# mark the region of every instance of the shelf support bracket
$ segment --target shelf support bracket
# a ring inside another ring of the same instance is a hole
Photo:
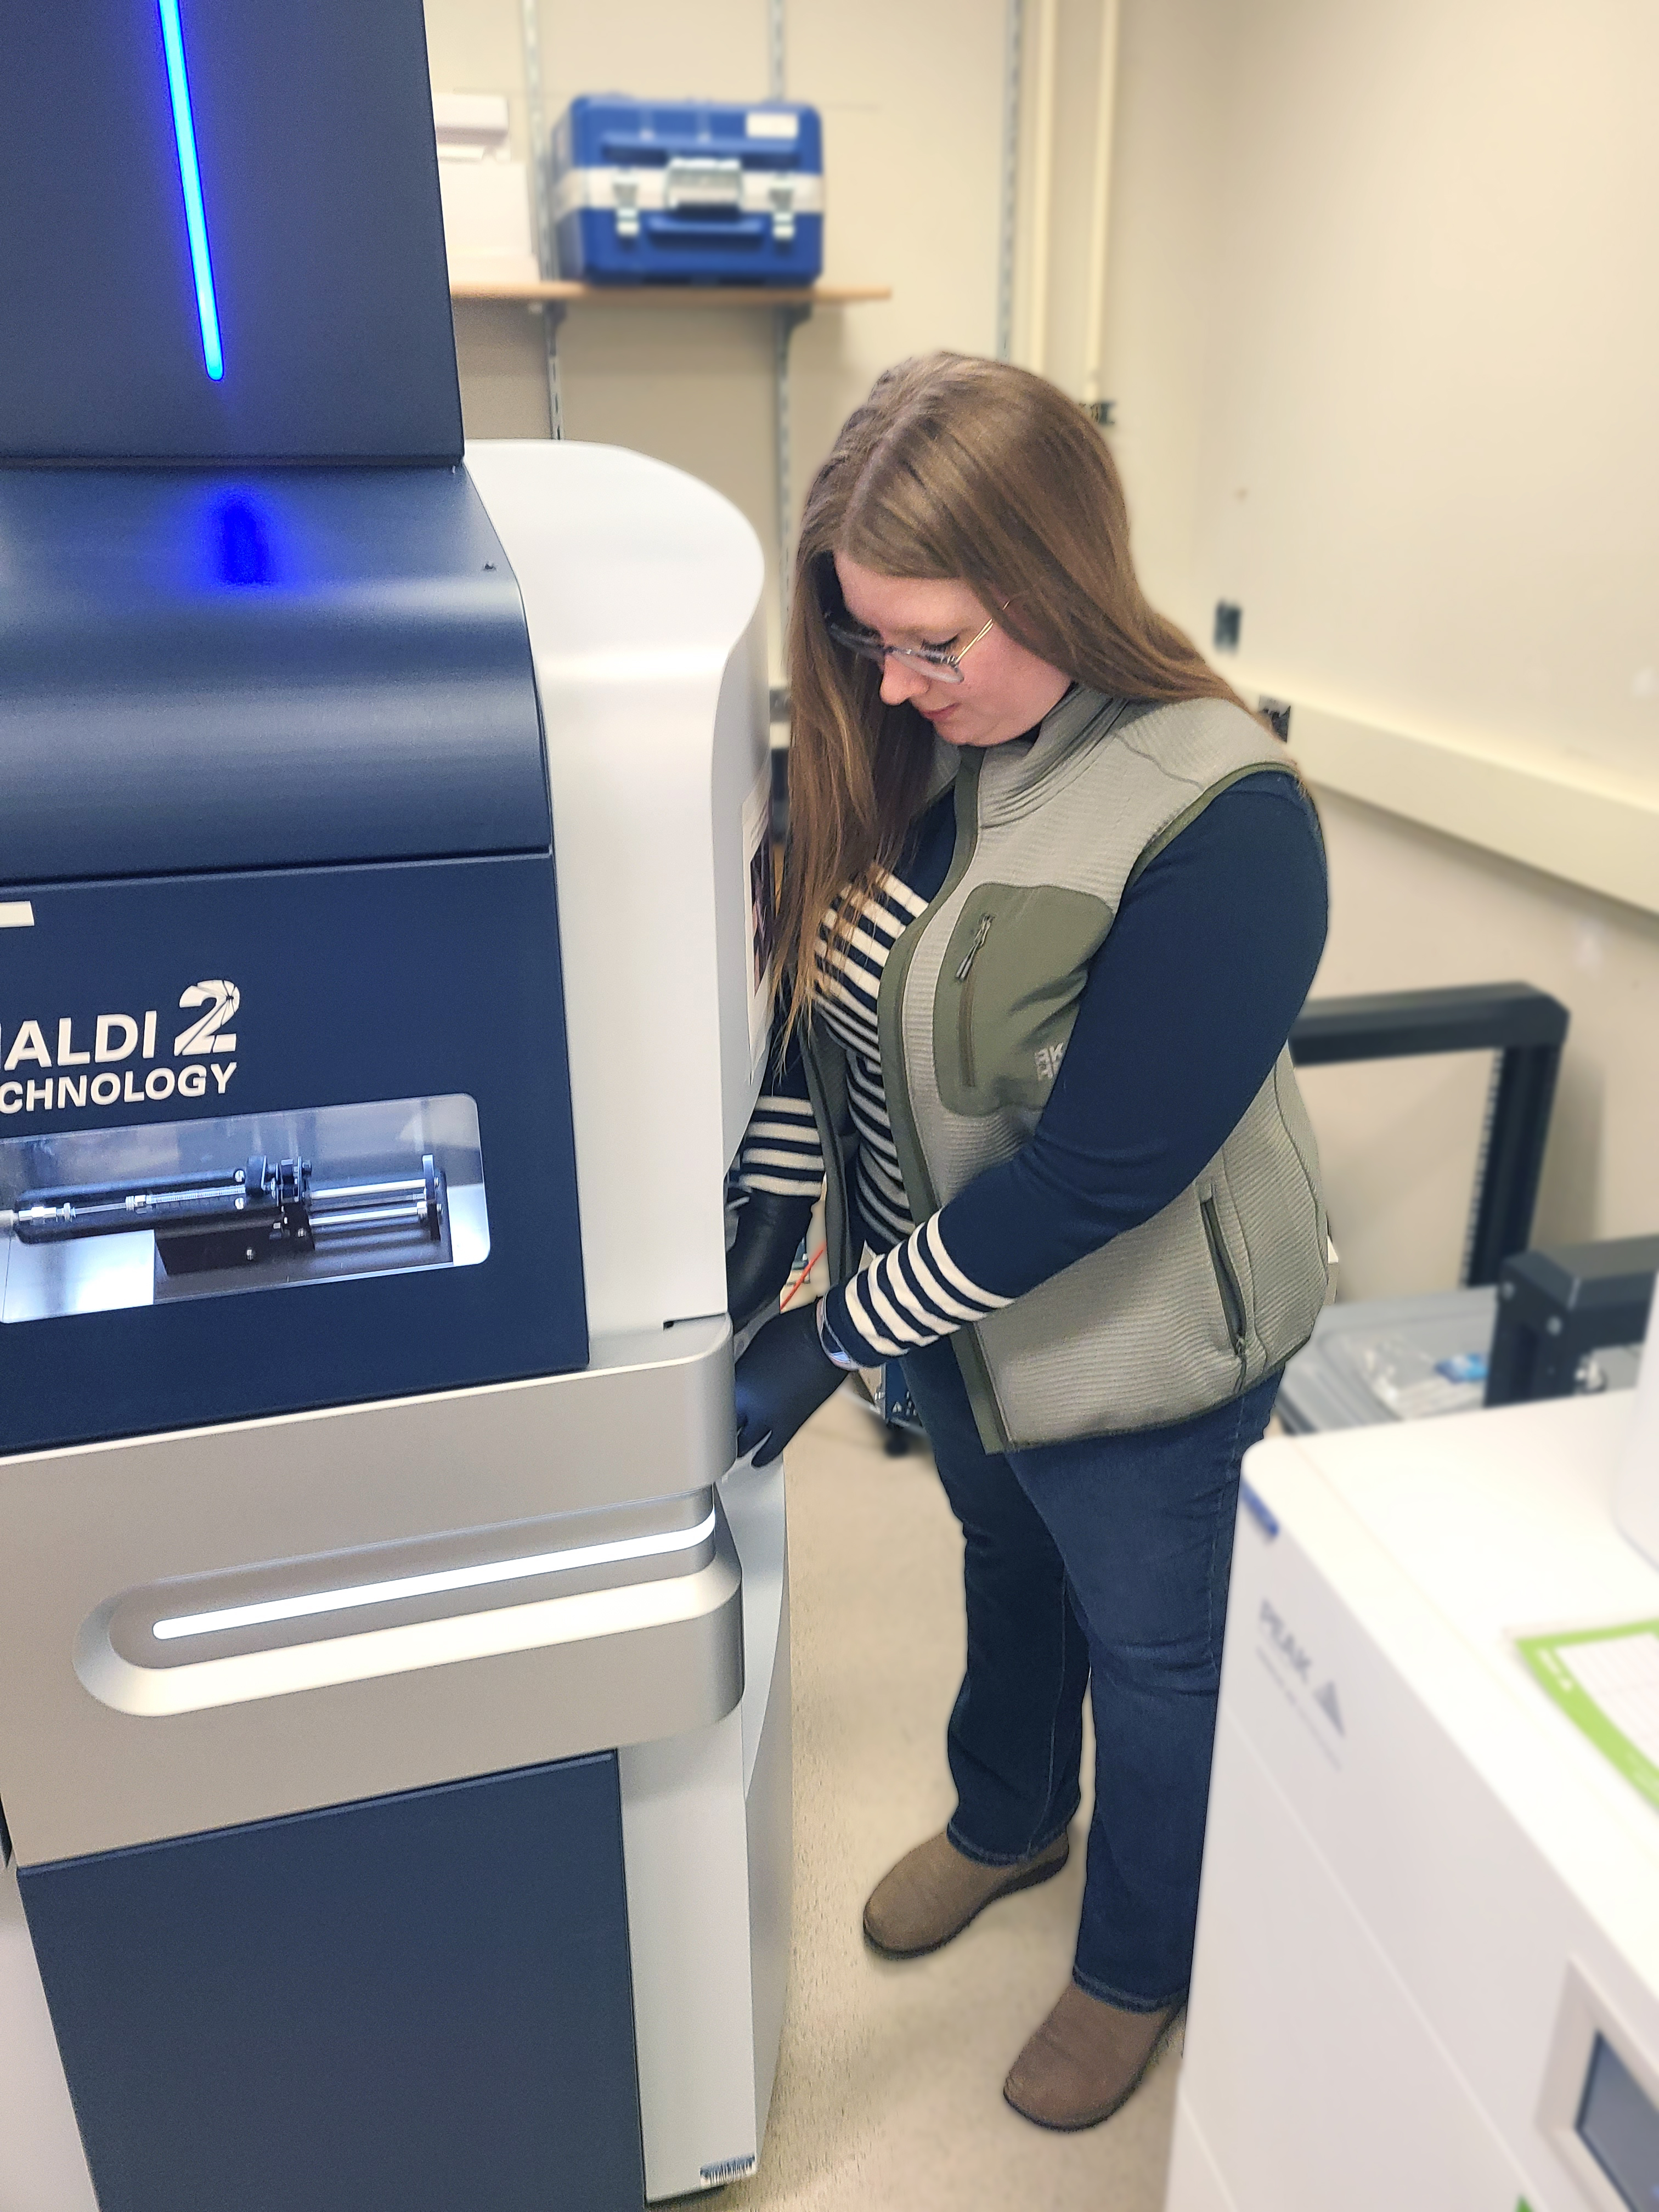
[[[796,328],[811,318],[810,307],[789,304],[774,308],[775,467],[777,507],[777,550],[781,654],[787,667],[791,602],[791,572],[794,522],[792,477],[792,443],[789,375],[790,343]]]
[[[544,104],[538,0],[520,0],[520,24],[526,78],[526,112],[538,266],[544,280],[557,275],[550,196],[550,155]],[[542,302],[550,438],[560,441],[563,435],[557,341],[564,309],[561,303]]]
[[[549,435],[553,440],[563,439],[558,343],[558,335],[568,310],[565,302],[557,301],[531,302],[531,312],[541,317],[544,333],[549,408]]]

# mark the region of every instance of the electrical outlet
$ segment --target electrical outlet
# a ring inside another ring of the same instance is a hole
[[[1280,739],[1289,743],[1291,714],[1291,702],[1266,696],[1259,696],[1258,709],[1267,719]]]

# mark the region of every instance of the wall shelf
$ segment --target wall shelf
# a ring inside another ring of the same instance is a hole
[[[451,297],[457,301],[501,301],[568,306],[586,303],[663,306],[683,308],[756,308],[805,310],[890,301],[891,287],[822,285],[805,288],[667,284],[594,285],[565,280],[506,282],[461,280],[451,284]]]

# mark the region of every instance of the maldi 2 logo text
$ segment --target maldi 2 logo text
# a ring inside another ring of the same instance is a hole
[[[230,1026],[240,1006],[240,990],[228,979],[204,979],[186,987],[178,1000],[179,1012],[193,1017],[172,1036],[170,1056],[161,1058],[159,1010],[24,1018],[12,1024],[0,1019],[0,1116],[157,1103],[176,1095],[187,1099],[224,1096],[236,1072],[237,1033]]]

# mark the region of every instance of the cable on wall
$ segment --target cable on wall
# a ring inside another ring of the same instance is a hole
[[[1120,27],[1120,0],[1101,0],[1094,155],[1090,206],[1088,292],[1085,336],[1085,355],[1082,399],[1092,412],[1103,400],[1104,325],[1108,256],[1109,250],[1110,193],[1115,109],[1115,89]]]
[[[1045,373],[1048,350],[1049,283],[1053,256],[1053,194],[1054,167],[1055,108],[1059,58],[1058,0],[1036,0],[1034,76],[1036,79],[1031,155],[1030,281],[1027,325],[1026,365],[1040,374]]]
[[[797,307],[774,310],[775,459],[781,653],[787,659],[791,599],[791,571],[793,529],[789,359],[792,334],[811,311]],[[787,0],[768,0],[768,97],[780,101],[787,97]]]
[[[521,0],[520,16],[526,93],[526,116],[538,267],[543,278],[555,277],[557,272],[549,179],[550,149],[546,122],[541,53],[539,0]],[[542,303],[549,403],[550,435],[556,440],[562,439],[562,416],[557,342],[562,310],[554,303]]]
[[[1022,54],[1024,33],[1024,0],[1007,0],[1005,57],[1001,187],[999,218],[995,350],[999,360],[1011,359],[1012,346],[1016,231],[1018,214]]]

